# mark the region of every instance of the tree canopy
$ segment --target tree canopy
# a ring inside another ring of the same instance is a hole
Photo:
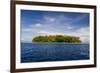
[[[32,41],[33,42],[60,42],[73,43],[81,43],[80,37],[75,36],[71,36],[59,35],[51,35],[47,36],[38,36],[33,38]]]

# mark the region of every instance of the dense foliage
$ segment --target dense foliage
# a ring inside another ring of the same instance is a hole
[[[81,43],[80,37],[72,36],[58,35],[50,35],[48,36],[38,36],[33,38],[32,41],[33,42],[60,42],[73,43]]]

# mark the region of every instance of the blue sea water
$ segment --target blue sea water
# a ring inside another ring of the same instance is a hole
[[[69,61],[74,60],[85,60],[89,59],[89,44],[74,44],[60,43],[21,43],[21,63],[32,62],[40,62],[55,61],[66,61],[71,60]]]

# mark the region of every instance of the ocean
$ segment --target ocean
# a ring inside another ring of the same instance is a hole
[[[74,44],[60,43],[21,43],[21,63],[36,62],[44,62],[59,61],[66,61],[81,60],[85,60],[89,59],[89,44]]]

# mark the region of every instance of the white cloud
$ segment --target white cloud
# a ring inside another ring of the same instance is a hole
[[[34,25],[37,27],[41,27],[43,25],[39,23],[38,23]]]
[[[32,29],[26,28],[22,28],[22,32],[28,32],[32,31]]]
[[[66,30],[66,31],[59,29],[59,27],[54,27],[50,26],[52,27],[46,27],[48,26],[41,28],[36,27],[30,26],[32,27],[24,28],[22,30],[22,34],[23,32],[22,36],[24,39],[22,40],[26,40],[26,39],[31,41],[33,39],[31,38],[36,36],[43,35],[68,35],[75,36],[79,36],[82,42],[84,43],[88,43],[89,41],[89,35],[90,37],[89,32],[89,27],[85,27],[72,31],[70,30],[74,28],[69,26],[68,26]],[[39,26],[41,25],[39,24],[38,24]]]
[[[65,33],[66,35],[79,36],[82,42],[85,43],[89,43],[89,35],[90,37],[89,32],[89,27],[85,27],[72,31],[68,31],[70,32]]]
[[[89,39],[90,36],[89,31],[89,27],[84,27],[86,28],[82,28],[77,31],[81,34],[78,35],[81,37],[82,42],[87,43],[89,43],[90,40]]]
[[[42,27],[43,25],[44,24],[37,23],[36,24],[32,24],[28,26],[31,28],[38,27]]]
[[[56,32],[52,31],[48,31],[42,30],[38,32],[40,35],[64,35],[64,33]]]
[[[54,22],[56,19],[57,18],[46,16],[44,17],[45,21],[52,22]]]
[[[69,30],[73,29],[73,27],[71,26],[67,26],[68,31]]]
[[[89,32],[89,27],[85,27],[81,28],[79,26],[79,29],[75,29],[75,27],[78,27],[74,25],[73,27],[74,22],[80,21],[81,20],[85,18],[85,16],[83,15],[76,17],[77,18],[73,20],[73,18],[69,18],[66,16],[60,15],[58,16],[53,17],[47,16],[42,17],[45,19],[41,21],[39,21],[39,23],[29,25],[28,27],[24,28],[22,28],[22,41],[26,41],[24,40],[29,41],[31,41],[33,37],[41,35],[68,35],[75,36],[79,36],[82,41],[82,42],[87,43],[89,42],[89,35],[90,37]]]

